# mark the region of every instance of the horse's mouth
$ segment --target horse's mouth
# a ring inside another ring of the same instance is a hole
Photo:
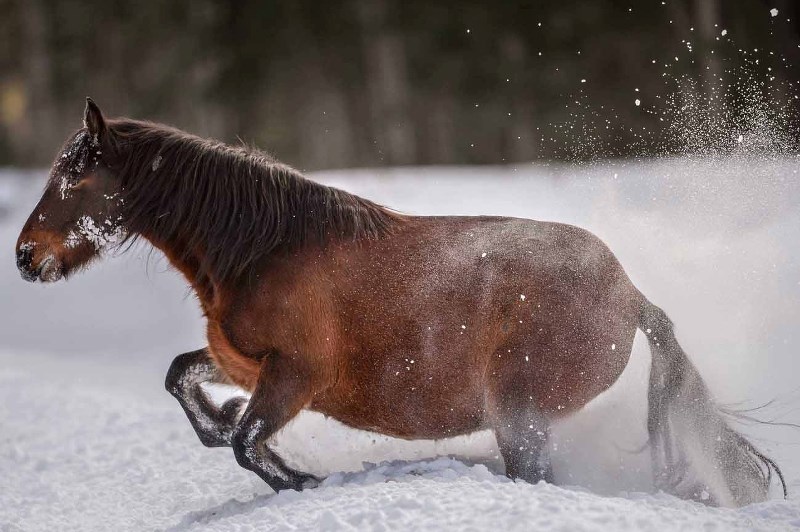
[[[54,255],[48,255],[41,263],[38,270],[38,277],[43,282],[55,282],[59,280],[63,277],[63,271],[61,262],[56,259]]]
[[[59,280],[64,276],[63,267],[60,261],[53,255],[47,255],[37,268],[33,269],[20,267],[20,272],[21,276],[25,281],[34,282],[38,280],[42,282],[55,282]]]

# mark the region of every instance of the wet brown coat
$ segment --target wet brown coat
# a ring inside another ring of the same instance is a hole
[[[256,281],[243,283],[223,299],[201,301],[208,317],[208,343],[215,362],[234,384],[253,391],[263,357],[291,358],[308,369],[313,379],[313,393],[303,399],[302,407],[322,412],[351,426],[406,438],[443,438],[487,427],[487,415],[505,393],[524,396],[551,419],[576,411],[612,384],[627,365],[641,304],[639,294],[605,245],[586,231],[567,225],[501,218],[402,217],[388,234],[377,240],[333,242],[324,247],[311,247],[265,260]],[[192,269],[184,265],[180,268],[192,283]],[[214,292],[200,287],[198,294]]]

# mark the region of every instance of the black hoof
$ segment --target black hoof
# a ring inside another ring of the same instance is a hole
[[[218,433],[213,433],[196,431],[199,439],[204,446],[212,448],[223,447],[228,447],[231,445],[230,440],[230,434]]]
[[[295,472],[289,480],[280,482],[276,485],[271,485],[276,492],[287,490],[302,491],[316,488],[320,485],[323,479],[307,473]]]
[[[313,475],[308,474],[304,474],[303,477],[304,477],[300,485],[299,491],[307,489],[313,489],[319,486],[325,478],[320,478]]]
[[[232,429],[241,417],[248,403],[248,399],[243,397],[235,397],[230,399],[223,404],[221,408],[221,419]]]

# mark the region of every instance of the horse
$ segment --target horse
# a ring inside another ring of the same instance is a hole
[[[767,499],[774,470],[787,493],[780,468],[726,422],[699,374],[677,341],[671,320],[635,287],[610,249],[590,231],[566,224],[504,217],[410,216],[312,180],[260,151],[244,146],[233,147],[156,123],[125,118],[107,119],[92,100],[87,98],[83,126],[70,136],[53,164],[45,191],[23,228],[16,245],[16,263],[25,281],[55,282],[70,276],[110,250],[143,239],[159,249],[190,284],[206,320],[207,347],[176,356],[168,371],[165,387],[179,402],[203,445],[231,447],[239,465],[255,473],[276,491],[315,488],[322,479],[290,467],[268,446],[271,437],[304,409],[322,413],[349,426],[406,439],[439,439],[488,429],[493,431],[509,478],[531,482],[554,482],[548,443],[551,425],[585,406],[614,383],[628,363],[636,330],[645,333],[652,353],[648,395],[647,431],[656,488],[711,504],[740,505]],[[229,383],[251,394],[216,405],[202,388],[203,383]],[[707,478],[690,478],[697,446],[713,464]]]

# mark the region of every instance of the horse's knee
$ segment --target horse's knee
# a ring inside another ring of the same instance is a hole
[[[187,354],[183,354],[177,356],[172,362],[167,372],[165,380],[165,390],[174,395],[181,391],[181,381],[182,377],[185,373],[187,364]]]
[[[207,360],[206,351],[205,349],[189,352],[176,356],[169,368],[165,380],[165,388],[171,395],[178,395],[184,392],[187,384],[186,378],[191,368],[204,361]]]
[[[247,421],[243,420],[234,429],[231,436],[231,444],[237,463],[242,467],[248,469],[252,469],[256,459],[257,449],[257,445],[263,434],[263,420]]]

